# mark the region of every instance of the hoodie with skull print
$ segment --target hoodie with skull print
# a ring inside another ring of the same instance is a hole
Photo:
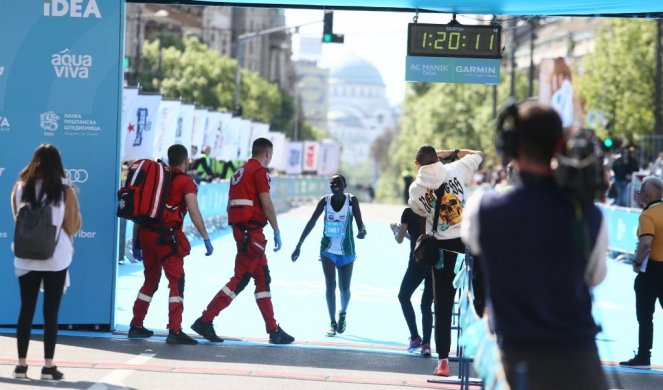
[[[436,163],[420,167],[415,180],[410,186],[408,204],[415,213],[426,218],[426,233],[432,232],[433,216],[437,197],[435,192],[439,187],[442,196],[437,230],[434,234],[436,239],[441,240],[460,238],[460,225],[464,205],[466,201],[467,193],[465,186],[470,180],[482,161],[481,154],[469,154],[456,161],[448,164]]]

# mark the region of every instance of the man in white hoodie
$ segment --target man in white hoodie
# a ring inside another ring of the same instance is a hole
[[[416,214],[426,218],[426,232],[431,232],[432,228],[436,200],[439,195],[441,200],[437,230],[433,233],[439,244],[441,256],[433,271],[433,281],[435,321],[435,342],[439,360],[434,375],[449,376],[448,358],[451,342],[451,323],[455,291],[453,284],[455,263],[458,253],[464,253],[465,247],[460,238],[460,224],[467,194],[465,184],[469,182],[483,160],[482,152],[471,150],[436,150],[432,145],[422,145],[417,151],[415,163],[418,169],[417,177],[410,187],[408,204]],[[457,160],[447,164],[441,164],[440,159]]]

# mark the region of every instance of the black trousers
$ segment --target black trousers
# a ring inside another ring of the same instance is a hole
[[[24,275],[18,278],[20,287],[21,305],[17,326],[17,346],[19,358],[26,358],[30,338],[33,319],[40,287],[43,280],[44,295],[43,306],[44,328],[44,359],[53,359],[57,339],[58,317],[58,313],[66,279],[67,269],[60,271],[31,271]]]
[[[465,247],[460,238],[446,240],[440,240],[438,241],[444,263],[442,268],[433,268],[433,283],[435,322],[435,335],[436,351],[440,359],[448,358],[451,345],[451,329],[452,315],[456,290],[453,286],[453,281],[455,277],[454,269],[458,253],[464,253]]]
[[[419,336],[414,309],[411,300],[412,295],[419,285],[424,281],[424,289],[421,300],[422,328],[422,343],[430,343],[432,328],[433,317],[432,312],[433,297],[432,284],[432,267],[421,266],[416,264],[414,261],[410,261],[407,269],[403,277],[398,296],[401,306],[410,334],[410,338],[413,339]]]
[[[636,298],[636,314],[639,325],[639,344],[638,355],[643,356],[650,357],[651,350],[653,343],[653,317],[656,306],[657,298],[660,304],[663,309],[663,262],[649,260],[647,267],[646,272],[638,274],[635,279],[634,287]]]
[[[536,348],[516,348],[502,349],[502,359],[507,379],[512,390],[604,390],[608,388],[596,347],[586,349],[561,349],[552,351]]]

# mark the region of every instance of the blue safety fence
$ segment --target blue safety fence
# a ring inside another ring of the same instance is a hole
[[[283,212],[295,205],[316,199],[328,191],[328,178],[316,176],[277,176],[271,178],[271,194],[273,202],[278,212]],[[199,185],[198,192],[198,203],[210,237],[217,237],[227,229],[227,211],[229,184],[228,179],[216,182],[208,183],[204,182]],[[201,239],[187,214],[184,224],[184,231],[190,242],[194,244]],[[133,222],[127,221],[125,236],[125,247],[124,256],[133,262],[131,253]]]
[[[605,217],[609,235],[609,247],[610,251],[632,254],[635,252],[637,241],[637,232],[639,216],[642,211],[641,209],[619,207],[615,206],[608,206],[600,204],[598,205]]]

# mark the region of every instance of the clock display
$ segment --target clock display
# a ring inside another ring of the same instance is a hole
[[[501,58],[501,26],[497,25],[483,26],[479,25],[469,26],[457,24],[444,25],[434,24],[410,23],[408,27],[408,43],[407,54],[411,56],[434,56],[488,58]]]

